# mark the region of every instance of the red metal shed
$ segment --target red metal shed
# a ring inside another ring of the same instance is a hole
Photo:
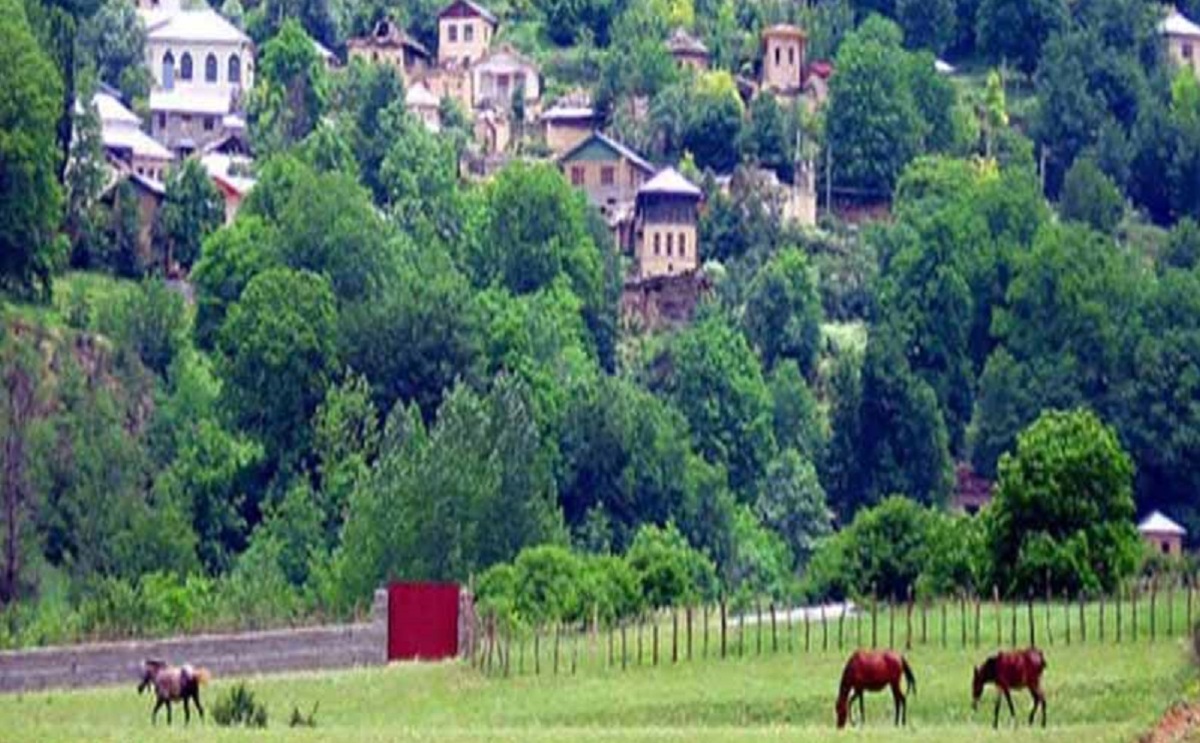
[[[458,652],[459,606],[460,587],[454,583],[394,582],[388,585],[388,660],[437,660],[455,657]]]

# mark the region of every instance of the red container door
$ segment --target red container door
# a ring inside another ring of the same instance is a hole
[[[388,588],[388,660],[437,660],[455,657],[458,652],[459,585],[447,583],[391,583]]]

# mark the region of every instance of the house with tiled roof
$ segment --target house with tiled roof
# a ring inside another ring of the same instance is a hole
[[[108,161],[120,170],[132,172],[147,179],[164,182],[167,169],[174,159],[173,153],[143,131],[140,118],[130,110],[114,95],[101,91],[94,94],[93,101],[101,125],[101,136]]]
[[[1179,66],[1191,69],[1195,73],[1200,74],[1200,26],[1173,7],[1168,14],[1159,24],[1158,29],[1166,44],[1168,55],[1172,62]]]
[[[377,22],[370,33],[363,36],[351,38],[347,42],[347,52],[350,59],[359,59],[376,64],[389,64],[397,70],[402,78],[406,81],[419,77],[428,69],[431,63],[431,55],[429,50],[412,37],[398,24],[390,18],[383,18]]]
[[[586,101],[561,100],[541,113],[539,119],[544,140],[550,151],[557,154],[566,152],[587,138],[597,128],[598,118],[594,108]]]
[[[700,266],[697,236],[698,211],[703,195],[701,189],[672,167],[666,167],[639,187],[636,197],[635,226],[635,256],[638,279],[675,275],[694,271]]]
[[[656,170],[649,162],[628,147],[597,130],[558,157],[557,163],[571,185],[584,191],[590,201],[607,217],[614,217],[622,205],[632,206],[636,198],[638,189],[655,174]]]
[[[669,52],[679,68],[689,67],[699,71],[708,70],[710,59],[709,50],[704,43],[687,32],[684,28],[680,27],[675,30],[667,41],[667,47]]]
[[[1177,557],[1182,555],[1183,551],[1182,545],[1187,533],[1185,528],[1159,511],[1154,510],[1136,526],[1139,533],[1146,544],[1154,551],[1166,556]]]
[[[472,0],[454,0],[438,13],[438,43],[437,56],[439,64],[444,65],[452,61],[460,67],[469,67],[487,54],[499,23],[498,18],[488,9]]]

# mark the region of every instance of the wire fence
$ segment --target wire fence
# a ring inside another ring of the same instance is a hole
[[[770,602],[755,602],[748,610],[732,611],[726,602],[653,610],[625,620],[548,623],[522,627],[488,614],[477,616],[467,652],[473,666],[489,677],[573,675],[583,672],[614,672],[703,661],[737,660],[776,654],[844,653],[857,648],[886,648],[904,651],[923,648],[994,650],[1007,647],[1174,642],[1191,635],[1196,601],[1194,579],[1141,581],[1112,594],[1048,594],[1019,601],[1002,601],[996,589],[990,597],[963,594],[933,599],[914,598],[911,591],[905,600],[867,599],[860,604],[850,602],[787,609]]]

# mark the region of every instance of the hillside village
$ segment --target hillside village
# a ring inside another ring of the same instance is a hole
[[[1168,6],[1131,0],[594,0],[246,1],[132,0],[0,0],[0,90],[0,395],[0,647],[219,626],[263,626],[359,613],[388,576],[476,582],[482,603],[520,614],[554,602],[521,593],[539,570],[580,592],[542,620],[577,621],[588,602],[618,619],[656,605],[723,597],[736,604],[852,598],[1116,591],[1141,576],[1190,571],[1200,514],[1200,187],[1200,2]]]

